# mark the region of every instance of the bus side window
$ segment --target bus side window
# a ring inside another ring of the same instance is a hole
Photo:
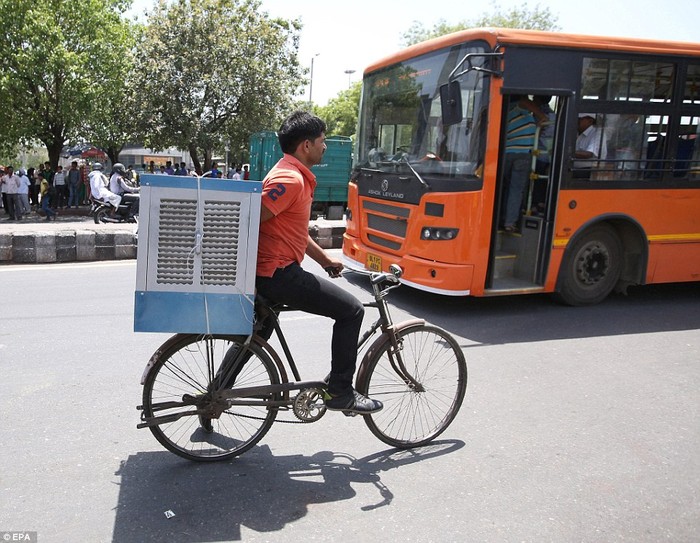
[[[673,176],[677,178],[697,177],[700,173],[700,149],[697,144],[698,132],[700,130],[699,117],[683,117],[681,121],[680,132],[677,144],[676,161],[674,165],[674,171]]]

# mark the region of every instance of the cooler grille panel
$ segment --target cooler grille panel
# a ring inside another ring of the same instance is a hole
[[[180,199],[160,199],[156,281],[159,284],[177,284],[181,285],[192,284],[194,280],[193,256],[196,240],[196,223],[197,201]]]

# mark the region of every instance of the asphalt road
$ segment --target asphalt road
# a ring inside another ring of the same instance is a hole
[[[631,289],[629,297],[615,297],[591,309],[562,307],[543,296],[480,299],[446,299],[403,288],[392,293],[395,321],[418,315],[451,331],[463,346],[470,370],[466,402],[455,422],[433,446],[402,453],[388,448],[371,435],[360,419],[329,413],[314,425],[276,424],[259,445],[235,461],[208,466],[187,462],[162,449],[147,430],[137,430],[140,377],[149,357],[166,335],[132,333],[135,261],[103,263],[0,267],[0,369],[4,385],[0,400],[0,530],[34,531],[41,543],[52,542],[372,541],[567,542],[696,542],[700,530],[700,285],[674,285]],[[330,324],[315,316],[289,315],[283,323],[305,377],[315,379],[326,374]],[[370,298],[362,279],[350,279],[346,286],[363,299]]]

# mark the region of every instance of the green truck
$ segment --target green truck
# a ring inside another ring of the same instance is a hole
[[[312,170],[317,179],[317,186],[314,195],[311,218],[324,216],[328,219],[342,219],[347,203],[348,182],[350,178],[352,166],[352,138],[341,136],[331,136],[326,139],[327,149],[320,164],[313,166]],[[283,155],[275,131],[261,131],[253,134],[250,138],[250,179],[257,180],[262,180],[269,171]]]

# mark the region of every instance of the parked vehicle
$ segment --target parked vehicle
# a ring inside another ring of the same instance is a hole
[[[348,184],[352,167],[352,139],[344,136],[331,136],[326,139],[327,148],[321,163],[312,167],[312,171],[316,176],[317,182],[312,209],[312,219],[322,215],[330,219],[338,219],[342,218],[347,202]],[[283,155],[276,133],[272,131],[261,131],[253,134],[250,139],[250,180],[262,180],[265,176]]]

